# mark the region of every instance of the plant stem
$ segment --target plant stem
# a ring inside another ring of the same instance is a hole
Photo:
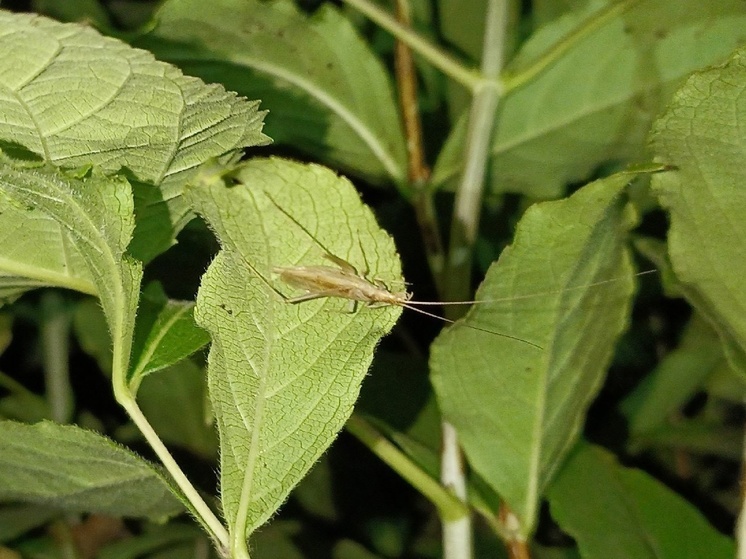
[[[343,0],[358,10],[380,26],[388,31],[399,40],[408,45],[444,73],[470,90],[474,90],[481,80],[480,76],[472,70],[468,69],[460,62],[444,51],[418,35],[410,28],[400,23],[388,13],[369,0]]]
[[[464,169],[455,198],[449,250],[444,281],[446,300],[456,301],[469,299],[473,253],[478,231],[485,175],[497,107],[502,92],[499,77],[503,64],[503,55],[508,9],[506,0],[489,0],[487,8],[481,67],[481,80],[476,90],[470,110],[467,131]],[[463,459],[455,428],[445,421],[442,426],[443,446],[441,461],[441,481],[443,485],[453,490],[459,498],[466,501],[466,483]],[[459,559],[472,557],[471,526],[470,518],[466,517],[455,522],[445,522],[443,528],[444,559]],[[454,306],[447,314],[449,319],[459,318],[465,310]]]
[[[468,516],[469,511],[462,501],[448,491],[407,456],[370,423],[360,416],[355,414],[347,421],[346,427],[348,431],[364,444],[375,454],[435,505],[442,519],[449,521],[454,521]]]
[[[208,531],[222,557],[228,557],[228,551],[230,547],[229,533],[185,475],[131,396],[129,392],[123,392],[115,390],[116,399],[125,409],[132,420],[136,425],[186,498],[192,507],[192,512]]]
[[[403,42],[397,39],[395,47],[395,67],[401,113],[405,131],[408,156],[408,178],[414,192],[411,200],[422,237],[429,266],[439,292],[442,292],[441,278],[445,259],[443,246],[432,196],[427,187],[430,171],[425,162],[420,115],[417,94],[417,78],[411,48]],[[411,18],[408,0],[396,0],[396,18],[402,24],[409,27]]]
[[[741,508],[735,529],[735,536],[737,547],[737,559],[746,559],[746,495],[742,489],[741,494]],[[741,488],[743,488],[746,480],[746,473],[743,468],[743,464],[746,464],[746,438],[745,438],[742,452],[744,453],[741,462],[742,466],[741,477]]]
[[[127,374],[132,338],[132,328],[127,325],[135,321],[121,312],[112,322],[113,353],[112,358],[112,383],[115,399],[126,411],[181,491],[195,517],[207,531],[221,557],[228,557],[231,551],[229,533],[204,500],[183,472],[144,415],[135,400],[134,389],[127,381]],[[126,305],[122,304],[120,308],[125,309]]]
[[[51,419],[58,423],[63,424],[71,422],[73,412],[73,391],[70,384],[69,365],[69,348],[70,314],[60,293],[48,289],[42,296],[41,304],[42,318],[40,333],[42,348],[46,393]]]

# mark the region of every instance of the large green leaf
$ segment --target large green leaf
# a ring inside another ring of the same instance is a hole
[[[521,520],[521,531],[527,535],[533,528],[542,491],[579,434],[586,409],[601,384],[617,337],[626,325],[633,287],[633,270],[625,243],[630,219],[625,209],[624,188],[630,177],[619,175],[590,184],[565,200],[532,205],[519,224],[514,241],[489,270],[476,299],[497,302],[474,305],[465,320],[446,330],[433,344],[431,354],[432,380],[444,417],[455,426],[470,464],[505,501]],[[524,340],[518,340],[468,328],[473,326]]]
[[[4,149],[22,146],[55,166],[74,167],[93,164],[108,172],[125,169],[136,177],[136,203],[138,211],[138,239],[132,249],[140,259],[148,259],[165,249],[189,216],[180,191],[197,166],[208,159],[245,146],[267,142],[261,132],[263,113],[257,112],[257,102],[249,102],[221,88],[184,75],[177,68],[155,60],[150,53],[132,48],[118,40],[103,37],[89,27],[75,24],[60,24],[44,17],[0,11],[0,128],[0,146]]]
[[[99,297],[117,351],[114,366],[123,372],[127,371],[142,270],[142,266],[125,253],[134,229],[133,199],[129,183],[122,177],[109,178],[96,173],[88,177],[73,177],[52,168],[28,169],[19,168],[7,161],[0,160],[0,208],[3,212],[0,228],[3,238],[10,240],[0,248],[0,273],[9,276],[25,278],[48,285],[71,288],[95,294]]]
[[[77,512],[97,512],[111,515],[158,518],[182,512],[183,508],[160,472],[147,462],[101,435],[75,427],[46,422],[30,425],[2,420],[0,427],[0,499],[46,504]]]
[[[391,238],[378,227],[371,212],[363,205],[351,184],[325,168],[272,159],[251,161],[234,173],[237,184],[229,186],[219,175],[220,169],[205,168],[196,185],[188,190],[189,200],[217,234],[222,249],[201,281],[195,317],[212,335],[208,372],[209,391],[221,438],[221,496],[224,514],[236,544],[269,518],[334,438],[350,414],[379,338],[388,332],[401,312],[398,307],[359,307],[351,313],[347,302],[332,297],[290,305],[274,290],[295,296],[299,293],[279,281],[272,272],[273,266],[332,265],[324,256],[327,250],[363,269],[369,267],[371,276],[389,282],[401,281],[400,265]]]
[[[299,11],[292,0],[261,1],[257,0],[214,0],[208,3],[197,0],[172,0],[164,3],[158,14],[158,27],[139,43],[163,58],[177,64],[186,71],[210,81],[219,82],[251,98],[260,98],[272,111],[266,130],[275,140],[309,152],[325,161],[330,161],[373,180],[401,180],[405,178],[406,156],[404,139],[391,85],[386,70],[350,23],[331,5],[322,5],[311,17]]]
[[[548,50],[569,41],[569,50],[560,50],[547,68],[527,84],[508,93],[501,103],[497,114],[490,161],[490,190],[518,192],[535,197],[557,197],[567,182],[580,180],[604,162],[625,160],[638,156],[653,119],[680,81],[691,71],[724,58],[743,40],[743,30],[746,25],[746,4],[737,0],[716,0],[708,2],[697,0],[647,0],[635,3],[628,0],[626,4],[635,5],[627,11],[617,10],[623,3],[591,2],[587,10],[572,13],[551,23],[534,34],[508,68],[507,77],[517,76]],[[433,179],[435,183],[451,182],[459,174],[463,163],[465,122],[463,118],[455,128],[437,162]],[[597,23],[602,24],[573,43],[571,35]]]
[[[670,259],[686,296],[711,323],[725,343],[729,359],[742,373],[746,371],[746,292],[743,281],[746,270],[743,257],[746,234],[746,164],[746,50],[741,49],[724,65],[697,72],[691,76],[677,93],[667,111],[656,123],[652,138],[655,151],[663,162],[676,166],[678,170],[655,177],[652,186],[661,203],[670,212],[669,251]]]
[[[552,514],[562,528],[574,538],[584,559],[699,559],[704,558],[723,559],[735,557],[735,546],[729,538],[717,532],[695,508],[681,497],[642,471],[621,466],[610,453],[600,448],[580,443],[547,492]]]

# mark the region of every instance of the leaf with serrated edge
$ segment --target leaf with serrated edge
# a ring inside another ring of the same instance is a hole
[[[710,322],[724,341],[728,358],[742,374],[746,374],[746,291],[742,285],[746,269],[743,258],[746,235],[746,192],[743,187],[746,182],[746,75],[746,49],[740,49],[726,64],[693,74],[675,96],[667,111],[656,123],[652,136],[654,150],[664,163],[675,166],[678,170],[653,177],[652,186],[661,203],[670,212],[669,253],[674,271],[682,283],[681,287],[686,296]]]
[[[474,305],[463,324],[458,324],[441,334],[431,347],[431,377],[442,413],[456,428],[470,464],[507,503],[520,520],[522,533],[529,534],[534,526],[539,500],[544,487],[579,434],[586,408],[600,386],[616,340],[626,324],[632,290],[633,270],[625,242],[629,221],[622,192],[630,176],[620,175],[589,184],[566,200],[537,204],[528,210],[518,226],[514,242],[491,267],[476,297],[479,301],[507,298],[508,302]],[[530,341],[543,349],[510,339],[464,327],[470,324]]]
[[[266,143],[267,138],[260,133],[264,113],[257,111],[258,102],[250,102],[216,85],[207,85],[172,66],[155,60],[151,54],[112,38],[104,37],[88,26],[62,23],[31,14],[14,14],[0,10],[0,133],[0,146],[9,143],[24,146],[55,166],[74,167],[93,164],[109,173],[126,169],[137,177],[138,240],[132,251],[145,260],[166,248],[187,218],[187,209],[180,194],[183,186],[198,165],[209,159],[245,146]]]
[[[44,422],[31,425],[2,420],[0,429],[0,499],[49,504],[67,510],[78,512],[95,512],[119,516],[161,518],[184,510],[164,478],[154,466],[99,434],[73,426]]]
[[[568,182],[582,180],[604,162],[627,160],[638,156],[654,117],[665,104],[676,86],[689,72],[722,59],[741,43],[746,22],[746,5],[738,0],[684,1],[646,0],[617,15],[564,52],[532,81],[506,95],[499,108],[491,150],[489,188],[495,192],[520,192],[536,198],[558,197]],[[572,32],[589,24],[607,8],[610,2],[591,2],[587,10],[569,14],[540,29],[527,42],[508,68],[509,75],[516,75],[545,52],[567,40]],[[464,119],[452,131],[435,167],[432,182],[453,185],[463,165]]]
[[[369,265],[371,276],[390,282],[401,281],[400,264],[391,238],[381,230],[348,181],[321,167],[273,159],[249,161],[236,175],[237,185],[227,186],[217,172],[208,167],[188,193],[193,206],[216,233],[222,248],[201,281],[195,317],[212,335],[208,372],[209,391],[221,438],[221,495],[224,514],[235,541],[241,541],[273,514],[291,490],[333,440],[351,412],[378,340],[390,330],[402,310],[397,307],[359,307],[351,313],[347,302],[331,297],[293,305],[284,302],[268,283],[288,295],[296,294],[271,273],[272,266],[329,265],[324,248],[363,270]]]
[[[273,113],[267,124],[267,133],[277,142],[290,144],[371,180],[404,180],[406,171],[405,142],[394,94],[386,69],[350,22],[333,5],[323,4],[310,16],[298,9],[292,0],[267,2],[247,0],[237,3],[230,0],[214,0],[208,3],[197,0],[178,0],[164,3],[158,14],[158,26],[139,43],[154,52],[159,57],[177,64],[185,71],[211,81],[217,81],[251,98],[261,98]]]

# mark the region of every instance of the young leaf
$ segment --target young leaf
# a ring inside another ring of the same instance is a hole
[[[601,448],[582,443],[577,447],[549,489],[548,496],[552,514],[562,528],[574,538],[584,559],[699,559],[703,558],[724,559],[734,557],[735,547],[730,539],[716,531],[694,507],[678,495],[642,471],[621,466],[611,454]]]
[[[586,409],[600,386],[617,337],[626,326],[633,286],[633,270],[625,243],[629,220],[622,192],[630,177],[620,174],[588,185],[566,200],[537,204],[528,210],[518,227],[513,245],[505,249],[498,262],[492,266],[476,296],[477,300],[508,299],[503,305],[495,303],[475,304],[464,321],[443,332],[431,347],[432,380],[443,415],[457,430],[470,464],[507,503],[522,522],[521,531],[527,535],[533,528],[542,491],[579,433]],[[468,324],[525,340],[531,344],[470,329]]]
[[[180,194],[183,186],[200,163],[244,146],[266,143],[267,138],[261,134],[263,113],[257,111],[257,103],[244,100],[218,86],[208,86],[195,78],[185,76],[175,67],[155,60],[150,53],[132,48],[116,39],[103,37],[89,27],[75,24],[63,24],[38,16],[0,11],[0,53],[0,86],[5,92],[0,98],[0,145],[10,144],[24,147],[53,165],[68,167],[95,165],[108,173],[126,169],[137,178],[138,240],[131,250],[141,259],[149,259],[169,246],[175,233],[188,221],[187,209]]]
[[[688,300],[707,318],[723,340],[729,360],[742,373],[746,373],[746,291],[743,287],[743,278],[746,273],[742,244],[746,234],[746,198],[743,193],[743,186],[746,181],[746,145],[744,97],[746,93],[746,50],[740,49],[726,64],[693,74],[678,92],[666,112],[656,123],[652,137],[654,149],[664,163],[675,166],[678,170],[653,177],[652,186],[661,203],[670,213],[669,252],[672,264]]]
[[[208,3],[197,0],[166,1],[158,13],[158,27],[139,43],[188,72],[212,81],[217,81],[251,98],[261,98],[273,111],[266,131],[276,141],[288,144],[374,180],[402,180],[405,176],[406,160],[405,143],[392,87],[385,69],[351,24],[330,4],[321,5],[311,17],[299,11],[292,0],[265,2],[254,0],[214,0]]]
[[[210,341],[207,332],[197,326],[193,318],[193,302],[169,300],[159,284],[150,284],[143,292],[138,310],[138,314],[133,345],[133,366],[130,378],[137,383],[146,375],[178,362],[205,346]]]
[[[618,161],[637,156],[654,117],[667,101],[680,80],[695,69],[722,59],[741,43],[746,22],[746,5],[736,0],[716,0],[708,2],[697,0],[647,0],[643,2],[590,2],[588,9],[572,13],[551,23],[534,34],[508,68],[507,83],[552,49],[558,49],[548,67],[526,84],[509,92],[501,103],[491,149],[490,170],[492,191],[520,192],[536,198],[558,196],[568,182],[581,180],[605,161]],[[462,168],[466,119],[462,119],[452,132],[438,160],[433,177],[434,182],[451,184]],[[573,33],[591,30],[574,42]],[[627,11],[616,9],[625,3],[631,6]],[[614,16],[606,21],[605,13]]]
[[[272,271],[274,266],[334,265],[325,258],[326,250],[384,281],[401,281],[400,265],[391,239],[379,227],[348,181],[321,167],[276,160],[252,160],[234,173],[238,184],[228,186],[217,170],[207,167],[187,193],[196,211],[202,215],[218,236],[222,249],[203,277],[194,318],[212,334],[208,371],[210,397],[218,424],[221,448],[221,500],[234,545],[245,545],[245,538],[271,516],[306,472],[330,444],[349,416],[378,340],[389,331],[401,312],[401,308],[360,306],[350,313],[348,302],[329,297],[297,304],[286,303],[277,292],[295,296],[298,292],[280,282]]]
[[[150,464],[129,451],[98,434],[75,427],[46,422],[30,425],[3,420],[0,425],[0,499],[50,504],[63,509],[78,512],[96,512],[120,516],[160,518],[180,512],[183,508],[162,475]]]

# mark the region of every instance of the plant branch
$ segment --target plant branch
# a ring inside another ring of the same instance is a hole
[[[193,513],[203,526],[207,529],[222,557],[228,557],[228,551],[230,547],[229,533],[207,504],[202,498],[196,489],[185,475],[146,418],[129,392],[115,390],[116,399],[124,408],[173,479],[191,506]]]
[[[416,489],[433,503],[442,518],[447,521],[456,521],[461,518],[468,517],[469,512],[465,504],[442,486],[438,481],[434,479],[408,457],[369,422],[357,414],[353,414],[347,422],[346,426],[347,430]]]
[[[70,384],[69,367],[69,349],[70,313],[65,307],[62,296],[56,291],[45,291],[41,299],[42,321],[40,331],[41,338],[46,392],[46,396],[52,420],[61,424],[70,423],[73,413],[73,391]]]
[[[408,156],[408,178],[414,192],[412,203],[422,237],[429,266],[439,292],[442,292],[441,280],[444,263],[444,250],[432,197],[426,186],[431,172],[425,162],[418,100],[416,71],[410,47],[398,39],[395,48],[395,66],[401,112],[405,131]],[[408,0],[396,0],[396,15],[399,22],[408,27],[410,26],[410,12]]]
[[[507,2],[503,0],[490,0],[487,7],[481,66],[481,78],[470,109],[465,150],[465,164],[456,195],[452,222],[450,243],[444,281],[446,300],[456,301],[469,299],[473,253],[478,231],[486,168],[497,107],[502,92],[499,79],[503,63],[503,53],[507,23]],[[443,445],[441,460],[441,482],[456,493],[462,500],[466,501],[466,485],[465,468],[456,430],[449,422],[442,425]],[[444,558],[449,559],[472,557],[471,520],[467,517],[456,522],[443,524]],[[453,307],[446,314],[449,319],[459,318],[465,311],[460,307]]]
[[[343,0],[348,4],[359,11],[407,45],[426,59],[445,74],[449,76],[469,89],[474,90],[480,82],[480,75],[473,70],[469,69],[449,54],[418,35],[409,27],[401,24],[396,19],[369,0]]]

